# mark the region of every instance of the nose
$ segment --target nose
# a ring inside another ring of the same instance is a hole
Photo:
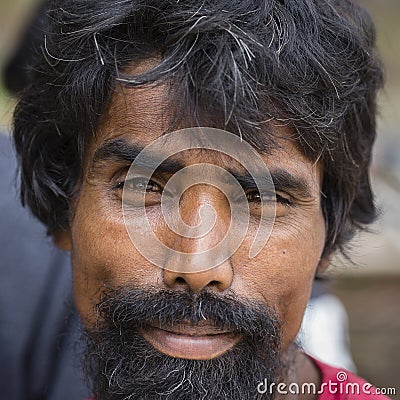
[[[183,194],[180,200],[180,216],[186,224],[194,226],[200,223],[200,209],[205,206],[211,206],[214,210],[215,219],[213,227],[208,233],[197,238],[189,238],[182,235],[177,235],[172,248],[178,252],[172,251],[164,264],[163,275],[164,283],[168,288],[177,289],[189,289],[194,292],[199,292],[207,287],[216,291],[222,292],[231,286],[234,274],[232,262],[230,257],[218,265],[214,265],[216,260],[208,250],[217,245],[226,234],[230,223],[230,215],[229,204],[226,198],[218,189],[201,184],[192,187]],[[185,252],[187,256],[180,254]]]

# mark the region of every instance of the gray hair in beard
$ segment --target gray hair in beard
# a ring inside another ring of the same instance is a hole
[[[197,294],[185,291],[161,290],[153,288],[141,289],[129,286],[105,290],[101,300],[97,306],[97,324],[87,328],[85,335],[87,345],[84,365],[85,373],[91,382],[95,400],[160,399],[188,400],[203,399],[272,399],[274,394],[261,394],[256,391],[258,383],[265,380],[270,383],[278,381],[280,373],[283,369],[280,354],[280,324],[273,309],[261,304],[240,299],[233,293],[220,295],[209,291],[203,291]],[[217,328],[234,330],[242,336],[242,340],[230,350],[218,357],[208,360],[197,360],[174,358],[159,352],[138,333],[138,329],[143,328],[150,323],[169,326],[189,321],[194,325],[205,319],[213,322]]]

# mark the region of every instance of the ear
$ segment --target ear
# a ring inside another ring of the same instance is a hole
[[[62,230],[58,231],[54,234],[52,236],[54,242],[59,249],[66,251],[71,251],[72,247],[71,233],[69,229],[65,229],[67,230]]]
[[[320,275],[326,271],[330,264],[331,260],[331,256],[325,256],[321,258],[318,264],[316,271],[316,276]]]

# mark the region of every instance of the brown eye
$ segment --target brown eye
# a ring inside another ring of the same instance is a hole
[[[266,204],[273,203],[277,203],[283,205],[289,206],[292,204],[291,203],[290,199],[278,193],[265,193],[261,200],[261,195],[259,191],[257,190],[251,190],[246,193],[246,197],[249,202],[260,203],[261,203],[261,201]]]
[[[261,202],[261,195],[258,190],[253,190],[251,191],[246,193],[246,197],[249,202]],[[268,202],[275,201],[275,196],[272,194],[268,194],[263,197],[263,201]]]
[[[161,186],[155,182],[150,180],[150,181],[144,178],[132,178],[125,181],[118,182],[116,186],[117,189],[123,189],[127,191],[144,192],[142,191],[151,192],[161,192],[162,190]]]
[[[162,190],[161,186],[156,183],[157,182],[151,181],[147,181],[147,179],[141,178],[133,178],[124,182],[123,185],[124,190],[142,192],[144,191],[149,192],[161,192]]]
[[[123,198],[125,203],[134,206],[151,206],[159,204],[161,200],[162,186],[152,180],[149,181],[148,179],[141,177],[134,177],[117,183],[116,189],[120,191],[123,189]]]

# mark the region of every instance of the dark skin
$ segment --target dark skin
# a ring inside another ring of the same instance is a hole
[[[250,208],[250,228],[241,246],[230,258],[217,267],[194,273],[172,271],[160,268],[152,264],[138,252],[131,242],[124,224],[121,203],[124,178],[131,163],[117,155],[111,159],[94,161],[95,154],[102,146],[116,139],[122,139],[127,147],[142,148],[164,134],[167,123],[163,99],[166,94],[165,88],[159,86],[154,88],[126,89],[117,86],[108,113],[102,117],[101,127],[87,149],[80,189],[74,205],[74,214],[68,230],[57,234],[55,239],[59,247],[70,251],[72,257],[75,301],[84,324],[94,324],[94,309],[100,298],[104,286],[117,286],[130,283],[138,286],[198,291],[206,289],[222,293],[229,289],[241,297],[273,306],[283,324],[282,357],[290,357],[293,362],[288,382],[319,382],[318,371],[308,357],[299,352],[293,355],[290,350],[298,332],[316,273],[326,268],[327,261],[321,258],[325,240],[325,224],[321,207],[320,192],[323,174],[320,164],[312,162],[304,156],[290,137],[290,128],[276,124],[270,125],[281,147],[261,156],[272,174],[276,171],[283,171],[292,177],[291,185],[283,183],[277,189],[276,218],[272,233],[265,247],[254,259],[248,259],[249,249],[255,234],[255,223],[258,204],[257,194],[253,189],[244,187]],[[161,240],[184,252],[191,252],[204,249],[219,241],[225,232],[229,215],[226,200],[216,188],[203,184],[192,187],[181,199],[180,210],[183,220],[189,224],[197,224],[199,207],[207,203],[216,210],[219,222],[212,233],[202,240],[175,237],[164,223],[154,223],[155,232]],[[159,350],[171,356],[198,359],[212,358],[224,353],[238,341],[241,337],[228,337],[194,346],[185,339],[185,327],[178,327],[181,338],[170,347],[168,341],[149,332],[142,332],[143,337]],[[206,162],[241,173],[240,168],[225,157],[212,152],[188,150],[179,160],[186,166]],[[160,201],[163,183],[168,181],[174,171],[163,170],[157,173],[146,190],[154,222],[161,219]],[[190,327],[190,334],[204,335],[209,327]]]

